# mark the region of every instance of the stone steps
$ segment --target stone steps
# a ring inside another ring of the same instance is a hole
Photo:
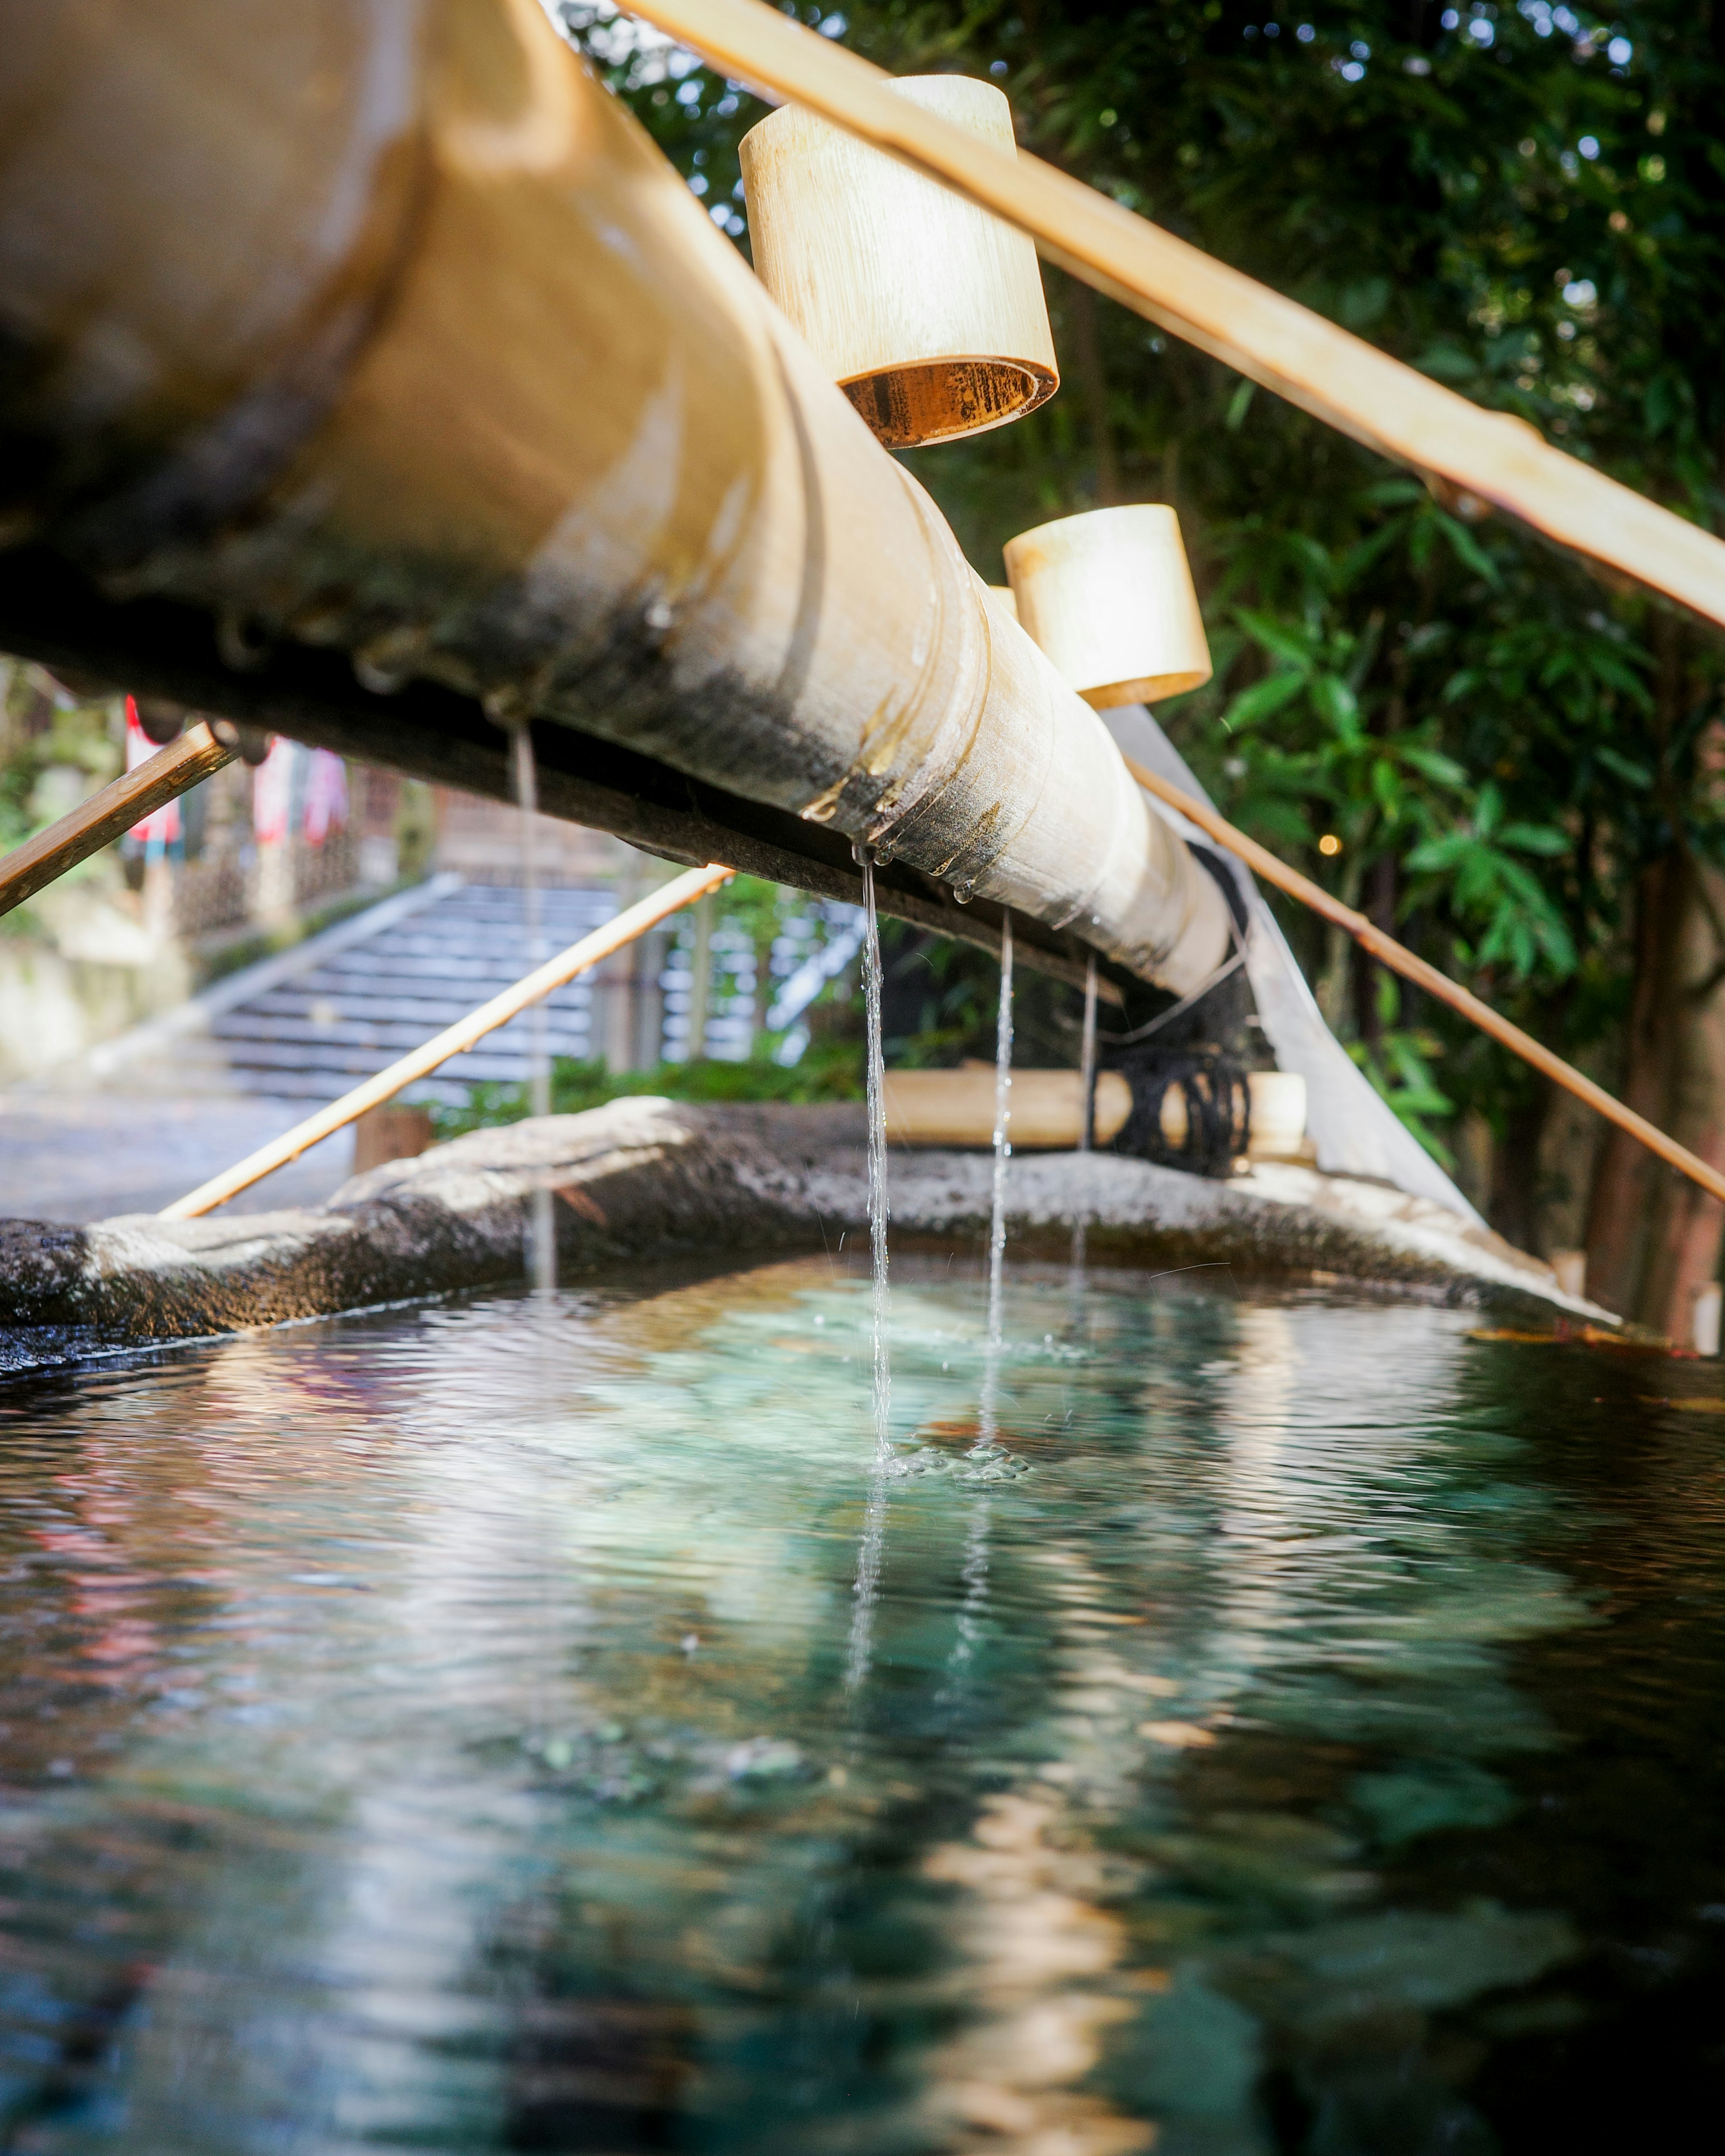
[[[199,1029],[127,1064],[126,1081],[141,1091],[204,1092],[313,1101],[332,1100],[460,1019],[612,916],[618,901],[608,887],[545,891],[537,946],[529,943],[521,891],[463,885],[439,895],[403,919],[383,918],[375,933],[358,936],[335,952],[308,950],[304,971],[265,967],[255,994],[228,1000]],[[408,1098],[460,1100],[473,1082],[524,1083],[529,1075],[533,1019],[525,1013],[411,1090]],[[547,1044],[552,1055],[583,1057],[601,1052],[606,983],[583,978],[545,1001]]]

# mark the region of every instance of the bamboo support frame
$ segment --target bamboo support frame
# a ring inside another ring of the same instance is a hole
[[[1127,768],[1139,784],[1241,860],[1252,870],[1347,932],[1379,962],[1450,1008],[1684,1174],[1713,1198],[1725,1203],[1725,1177],[1475,996],[1379,929],[1368,917],[1343,903],[1226,821],[1210,807],[1127,756]]]
[[[756,0],[633,0],[632,12],[696,51],[726,77],[809,109],[1032,235],[1047,259],[1384,455],[1434,475],[1522,520],[1543,534],[1725,625],[1725,542],[1548,444],[1527,422],[1486,410],[1024,151],[1012,158],[894,92],[884,71]]]
[[[1101,1071],[1091,1084],[1082,1070],[1019,1070],[1013,1074],[1010,1132],[1014,1153],[1040,1150],[1086,1151],[1086,1106],[1092,1111],[1095,1144],[1107,1147],[1126,1125],[1132,1110],[1129,1081],[1118,1071]],[[888,1142],[900,1146],[982,1147],[993,1145],[997,1112],[995,1068],[981,1065],[956,1069],[888,1070],[884,1076],[884,1105]]]
[[[630,943],[670,916],[727,882],[735,872],[726,865],[711,863],[674,879],[432,1039],[244,1159],[162,1210],[160,1219],[186,1219],[208,1214],[434,1070],[551,993]]]
[[[110,783],[47,829],[0,860],[0,916],[13,910],[53,880],[120,836],[139,821],[229,762],[235,752],[217,740],[207,722],[199,721],[142,763]]]

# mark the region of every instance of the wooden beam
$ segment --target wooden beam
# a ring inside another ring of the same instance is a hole
[[[63,818],[0,860],[0,916],[8,912],[62,874],[231,761],[234,752],[216,739],[206,721],[199,721],[146,761],[102,788]]]
[[[1043,254],[1071,274],[1384,455],[1440,477],[1521,519],[1547,536],[1725,625],[1725,542],[1551,445],[1527,422],[1481,407],[1029,154],[1010,157],[893,91],[886,73],[757,0],[633,0],[631,11],[700,54],[724,76],[745,82],[771,99],[803,105],[1034,236]]]
[[[1379,962],[1449,1007],[1620,1127],[1716,1199],[1725,1202],[1725,1176],[1672,1139],[1486,1004],[1377,927],[1367,916],[1349,907],[1228,823],[1210,807],[1127,756],[1127,768],[1140,784],[1245,863],[1254,872],[1345,931]]]

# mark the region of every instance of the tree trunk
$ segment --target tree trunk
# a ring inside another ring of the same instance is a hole
[[[1550,1086],[1545,1081],[1516,1086],[1502,1134],[1492,1147],[1491,1194],[1486,1214],[1492,1228],[1520,1250],[1535,1251],[1538,1236],[1539,1147],[1550,1104]]]
[[[1633,998],[1625,1041],[1624,1078],[1620,1097],[1634,1111],[1659,1123],[1664,1111],[1664,1077],[1668,1066],[1671,997],[1665,975],[1675,942],[1674,862],[1668,856],[1644,869],[1635,896]],[[1636,1141],[1614,1125],[1601,1149],[1590,1200],[1587,1237],[1589,1292],[1608,1307],[1630,1315],[1640,1282],[1653,1157]]]
[[[1628,1103],[1714,1165],[1725,1164],[1725,985],[1716,978],[1722,953],[1710,916],[1725,913],[1725,877],[1686,855],[1674,853],[1645,870],[1638,899],[1635,986],[1624,1094]],[[1725,1209],[1615,1128],[1601,1150],[1589,1213],[1588,1287],[1596,1299],[1686,1344],[1694,1294],[1717,1272]]]
[[[1379,1046],[1384,1029],[1379,1009],[1380,968],[1362,945],[1353,945],[1353,993],[1356,1021],[1359,1039],[1374,1050]],[[1394,855],[1385,853],[1373,862],[1363,880],[1363,910],[1373,924],[1388,935],[1394,935],[1398,862]]]
[[[1117,506],[1124,499],[1110,412],[1107,382],[1101,352],[1094,292],[1087,284],[1070,276],[1066,281],[1066,318],[1069,327],[1072,370],[1086,407],[1094,453],[1096,506]]]
[[[1679,874],[1688,900],[1679,928],[1676,990],[1665,1104],[1667,1131],[1712,1165],[1725,1165],[1725,987],[1717,978],[1722,955],[1715,927],[1725,896],[1725,877],[1711,867],[1686,856]],[[1651,1178],[1645,1255],[1635,1315],[1682,1345],[1692,1339],[1694,1296],[1717,1272],[1725,1208],[1686,1178],[1661,1166]]]

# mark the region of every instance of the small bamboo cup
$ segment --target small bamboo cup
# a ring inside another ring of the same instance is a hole
[[[1173,696],[1209,680],[1213,668],[1176,513],[1167,506],[1143,504],[1106,508],[1056,521],[1016,536],[1004,549],[1007,572],[1022,624],[1074,689],[1097,709]]]
[[[1059,376],[1034,244],[1024,235],[804,109],[784,105],[742,138],[741,160],[755,267],[763,283],[879,439],[891,449],[977,434],[1022,416],[1055,393]],[[1009,104],[995,85],[957,74],[899,78],[896,92],[1008,151],[1015,151]]]

